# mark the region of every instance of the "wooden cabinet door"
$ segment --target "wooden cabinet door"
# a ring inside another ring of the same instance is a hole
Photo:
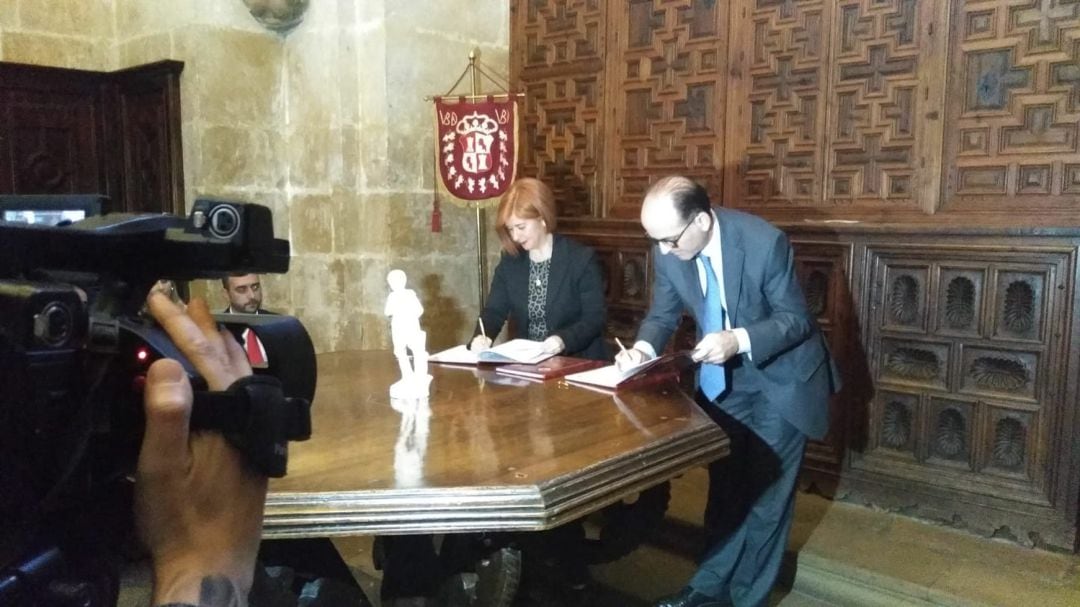
[[[28,66],[4,66],[0,79],[4,84],[0,86],[0,194],[36,194],[109,193],[101,154],[102,124],[100,96],[91,77],[76,77],[65,81],[50,70]]]
[[[0,63],[0,194],[102,194],[110,197],[112,211],[183,213],[183,182],[179,100],[179,75],[184,64],[170,60],[110,73],[4,63]]]

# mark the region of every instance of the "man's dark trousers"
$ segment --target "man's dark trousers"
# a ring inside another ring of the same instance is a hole
[[[779,415],[759,392],[734,391],[720,397],[719,401],[702,405],[712,418],[719,423],[732,438],[732,454],[710,466],[710,484],[705,523],[708,546],[700,567],[689,585],[699,592],[731,602],[738,607],[755,607],[766,603],[778,574],[788,539],[794,508],[794,491],[807,437]]]

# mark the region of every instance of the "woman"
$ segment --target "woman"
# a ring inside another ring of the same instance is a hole
[[[595,253],[589,248],[554,232],[557,223],[554,196],[548,187],[537,179],[525,178],[514,182],[503,196],[498,209],[496,228],[505,250],[494,274],[488,299],[469,348],[475,351],[488,349],[509,317],[518,336],[544,342],[547,350],[552,353],[602,360],[609,360],[607,348],[602,338],[606,317],[601,273]],[[430,535],[380,537],[380,547],[385,562],[382,592],[385,605],[394,597],[434,597],[442,574]],[[538,534],[528,534],[526,551],[543,562],[553,557],[558,559],[563,581],[572,588],[581,589],[589,577],[585,563],[581,558],[585,532],[580,521],[573,521],[560,527]]]
[[[524,178],[515,181],[501,199],[497,214],[496,229],[505,251],[495,270],[487,303],[481,315],[482,326],[478,325],[469,348],[479,351],[489,348],[508,317],[512,320],[517,336],[543,342],[549,353],[603,360],[610,359],[602,336],[606,319],[602,278],[598,262],[592,249],[556,233],[556,207],[552,191],[538,179]]]

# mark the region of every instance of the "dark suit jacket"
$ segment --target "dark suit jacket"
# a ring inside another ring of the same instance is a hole
[[[602,337],[606,319],[603,285],[599,264],[592,249],[556,233],[554,237],[546,305],[546,319],[549,335],[558,335],[566,345],[563,355],[605,360],[610,359],[607,347]],[[516,331],[527,334],[528,320],[528,284],[530,261],[527,253],[522,252],[515,256],[504,253],[495,270],[487,303],[481,315],[488,337],[495,338],[508,318],[512,318]],[[474,331],[474,336],[480,333],[478,325]]]
[[[226,328],[233,334],[237,341],[242,346],[246,346],[243,338],[243,334],[246,329],[246,327],[242,325],[226,325]],[[260,308],[256,313],[257,314],[276,315],[277,313]],[[225,310],[221,311],[221,314],[233,314],[228,306]]]
[[[767,222],[753,215],[723,208],[715,208],[720,230],[725,294],[731,326],[745,328],[750,338],[752,359],[740,354],[727,362],[729,381],[728,391],[717,399],[722,408],[725,395],[738,391],[762,393],[770,406],[776,407],[784,418],[810,438],[822,438],[827,431],[829,393],[840,386],[834,367],[814,318],[808,310],[794,271],[793,253],[785,234]],[[697,320],[699,337],[705,302],[701,289],[696,260],[682,261],[671,255],[661,255],[657,249],[654,253],[655,274],[652,305],[639,330],[638,339],[647,341],[660,353],[675,329],[684,308]]]

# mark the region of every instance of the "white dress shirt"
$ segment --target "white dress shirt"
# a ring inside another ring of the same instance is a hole
[[[695,259],[695,265],[697,269],[702,294],[706,294],[707,277],[704,266],[704,257],[708,258],[716,275],[719,287],[719,297],[724,310],[724,321],[725,329],[733,332],[738,342],[738,354],[745,354],[752,359],[751,345],[749,335],[745,328],[739,327],[732,327],[730,314],[726,299],[724,280],[721,239],[718,219],[713,211],[713,227],[709,241]],[[633,347],[648,354],[650,358],[655,357],[656,353],[651,344],[645,341],[638,341]]]

